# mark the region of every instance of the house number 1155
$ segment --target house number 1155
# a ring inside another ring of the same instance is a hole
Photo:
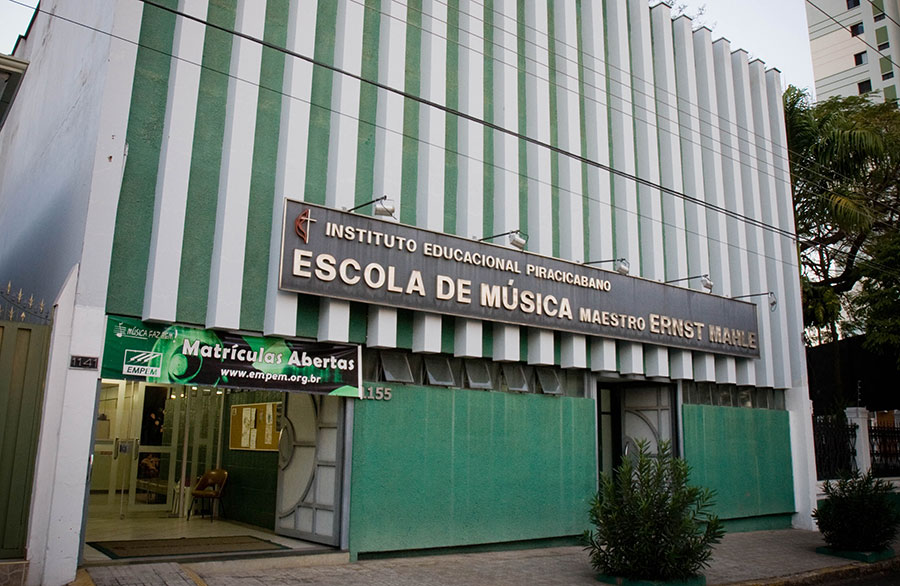
[[[389,401],[392,397],[391,389],[387,387],[378,387],[368,386],[364,388],[363,399],[369,399]]]

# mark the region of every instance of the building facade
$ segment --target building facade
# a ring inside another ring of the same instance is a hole
[[[874,99],[897,100],[896,64],[900,62],[900,24],[900,3],[894,0],[815,0],[806,5],[817,100],[825,100],[834,96],[861,95],[876,92]]]
[[[0,278],[54,302],[53,330],[26,549],[30,583],[61,584],[73,579],[89,522],[99,516],[155,511],[184,513],[183,487],[212,466],[228,468],[227,517],[364,556],[424,549],[552,540],[581,534],[596,482],[640,441],[670,441],[692,466],[694,482],[718,490],[717,512],[733,530],[811,525],[815,481],[796,251],[779,73],[690,22],[644,0],[567,1],[478,1],[97,0],[44,4],[14,54],[30,64],[0,134]]]

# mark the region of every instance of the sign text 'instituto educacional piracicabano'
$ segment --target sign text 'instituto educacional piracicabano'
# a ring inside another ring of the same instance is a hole
[[[279,287],[283,290],[366,303],[644,343],[746,357],[759,357],[756,305],[491,244],[286,199]]]

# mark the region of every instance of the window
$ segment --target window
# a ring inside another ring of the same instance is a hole
[[[381,351],[381,358],[382,368],[385,382],[404,382],[411,383],[415,382],[409,363],[405,355],[398,352],[393,352]]]
[[[490,389],[494,388],[492,373],[487,361],[479,359],[465,360],[465,370],[467,387],[477,389]]]
[[[886,101],[896,101],[898,96],[897,97],[897,93],[896,86],[892,85],[885,87],[883,91],[884,95]]]
[[[880,12],[880,13],[875,14],[873,18],[875,22],[879,22],[884,19],[886,18],[886,16],[884,12]]]
[[[847,10],[852,9],[858,7],[860,4],[860,0],[847,0],[846,5],[847,3]]]
[[[858,83],[858,91],[859,95],[863,95],[872,91],[872,85],[870,80],[865,80]]]
[[[458,378],[455,374],[447,357],[438,355],[426,355],[424,358],[425,369],[427,377],[427,382],[430,385],[445,386],[461,386],[457,383]]]
[[[878,45],[878,51],[884,51],[890,48],[890,44],[889,42],[885,42]]]
[[[868,61],[867,56],[867,52],[863,51],[854,55],[854,61],[856,66],[867,64]]]
[[[893,78],[895,76],[894,75],[893,71],[891,71],[883,74],[882,75],[882,80],[888,80]]]
[[[506,389],[512,391],[527,392],[531,392],[531,376],[532,368],[523,366],[516,364],[502,364],[502,371]]]
[[[562,394],[562,389],[559,378],[555,370],[548,368],[538,368],[536,371],[542,394]]]
[[[864,31],[863,23],[861,22],[851,25],[850,28],[851,36],[855,37],[861,35]]]

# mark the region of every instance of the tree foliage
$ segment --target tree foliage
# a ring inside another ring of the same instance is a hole
[[[790,85],[783,96],[803,285],[805,325],[808,333],[817,333],[822,341],[836,340],[841,332],[887,332],[884,321],[890,315],[874,305],[882,293],[893,290],[888,278],[899,272],[890,242],[896,238],[900,208],[900,113],[895,102],[878,103],[863,96],[837,97],[813,104],[805,92]],[[900,356],[900,337],[877,336],[879,349]]]

